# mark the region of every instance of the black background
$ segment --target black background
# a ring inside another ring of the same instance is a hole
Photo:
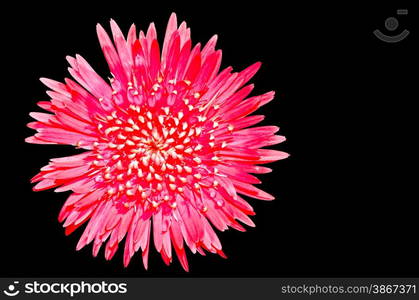
[[[407,39],[397,44],[386,44],[373,36],[372,31],[378,28],[389,35],[384,26],[384,19],[396,15],[396,9],[405,8],[400,3],[388,7],[357,5],[291,5],[262,3],[197,1],[192,4],[168,4],[158,1],[116,1],[87,6],[91,2],[77,3],[71,1],[52,5],[17,5],[3,9],[2,30],[2,98],[1,263],[1,276],[227,276],[274,276],[293,277],[350,276],[417,276],[417,211],[414,205],[417,200],[417,192],[413,188],[415,170],[413,163],[417,133],[413,130],[417,113],[413,106],[417,99],[413,94],[413,50],[415,34],[411,25],[415,12],[409,11],[409,16],[398,16],[400,26],[396,33],[405,28],[412,31]],[[71,147],[24,144],[24,138],[34,133],[24,125],[30,121],[29,112],[38,110],[35,102],[48,99],[38,78],[45,77],[60,80],[68,76],[65,55],[81,54],[104,77],[108,71],[95,34],[95,25],[99,22],[109,30],[108,19],[114,18],[126,34],[131,22],[144,31],[150,22],[155,21],[161,40],[171,11],[178,13],[178,20],[185,20],[191,28],[193,41],[204,43],[216,32],[219,36],[218,48],[223,49],[223,67],[232,66],[238,71],[258,60],[263,62],[262,68],[252,81],[257,85],[253,95],[271,90],[277,91],[277,99],[258,111],[268,116],[262,124],[276,124],[288,140],[275,148],[290,152],[291,158],[270,165],[275,172],[261,176],[262,188],[278,197],[272,202],[249,200],[257,214],[253,219],[257,226],[243,233],[231,230],[219,234],[228,260],[209,254],[205,257],[188,253],[191,272],[185,273],[176,260],[167,268],[154,250],[150,252],[149,272],[143,269],[140,254],[135,255],[128,268],[123,268],[121,248],[111,262],[105,261],[102,251],[97,258],[91,257],[91,246],[75,251],[81,228],[67,238],[56,217],[67,195],[50,191],[34,193],[28,181],[49,159],[74,153]]]

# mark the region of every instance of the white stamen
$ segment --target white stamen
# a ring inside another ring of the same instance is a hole
[[[191,168],[188,166],[184,166],[184,168],[187,173],[191,173],[192,172],[192,168]]]
[[[193,152],[193,149],[189,147],[190,148],[185,149],[184,152],[189,154]]]
[[[116,131],[120,129],[120,127],[110,127],[105,130],[105,134],[107,135],[111,132]]]
[[[181,173],[183,169],[182,166],[178,165],[176,165],[176,166],[178,173]]]

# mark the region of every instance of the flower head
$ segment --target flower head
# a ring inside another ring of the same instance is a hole
[[[52,159],[33,179],[35,191],[53,188],[58,192],[72,191],[59,214],[59,221],[64,223],[65,231],[68,235],[84,223],[89,221],[77,245],[78,250],[93,241],[93,255],[96,256],[102,244],[106,242],[105,257],[110,260],[117,250],[119,244],[125,237],[124,265],[128,265],[133,254],[141,248],[144,265],[147,269],[151,231],[155,248],[168,265],[172,260],[172,246],[184,269],[188,270],[184,244],[194,253],[207,251],[224,256],[220,242],[213,228],[223,231],[229,227],[245,231],[237,220],[250,226],[255,226],[248,216],[254,214],[253,208],[238,194],[271,201],[274,197],[252,185],[260,182],[253,174],[267,173],[271,169],[257,165],[287,158],[287,153],[260,148],[282,142],[285,137],[274,135],[279,129],[274,126],[249,127],[264,119],[261,115],[248,116],[275,96],[273,92],[247,98],[254,85],[245,85],[261,66],[257,63],[238,73],[233,73],[230,67],[219,72],[221,61],[221,50],[215,50],[217,36],[212,37],[202,50],[199,43],[192,48],[189,29],[184,22],[178,27],[176,15],[171,14],[161,52],[153,23],[145,34],[141,31],[137,37],[135,25],[131,26],[126,39],[115,22],[111,20],[113,42],[101,26],[97,25],[98,38],[112,75],[109,83],[102,79],[81,56],[67,57],[70,66],[69,71],[74,79],[65,79],[65,84],[42,77],[41,81],[49,88],[50,101],[42,101],[37,104],[50,113],[34,112],[30,114],[37,121],[27,124],[38,132],[25,140],[30,143],[47,144],[69,144],[86,151],[72,156]]]

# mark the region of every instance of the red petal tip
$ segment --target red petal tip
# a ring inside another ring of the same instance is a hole
[[[25,142],[28,143],[34,143],[34,137],[33,136],[25,138]]]

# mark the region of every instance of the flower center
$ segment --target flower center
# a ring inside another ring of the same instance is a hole
[[[157,207],[165,202],[173,208],[176,204],[175,194],[183,192],[185,184],[198,190],[205,181],[205,177],[216,172],[210,165],[202,164],[202,159],[206,157],[209,148],[214,151],[214,135],[205,132],[206,118],[199,114],[198,110],[190,110],[186,105],[177,109],[177,111],[172,111],[167,107],[142,107],[131,105],[128,110],[121,109],[114,111],[105,118],[99,118],[98,129],[101,134],[101,141],[94,144],[94,150],[97,159],[92,162],[97,169],[96,181],[108,187],[108,196],[123,202],[124,207],[129,207],[140,202]]]

